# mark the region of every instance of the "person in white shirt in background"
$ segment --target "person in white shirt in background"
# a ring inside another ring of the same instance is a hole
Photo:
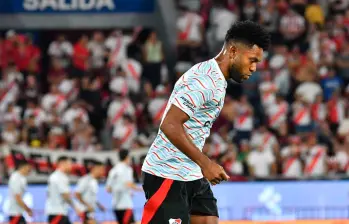
[[[207,33],[207,38],[206,38],[211,49],[210,52],[215,55],[216,54],[221,50],[225,38],[226,32],[226,30],[228,30],[230,26],[234,23],[239,19],[237,14],[229,10],[222,1],[217,1],[219,2],[213,2],[213,7],[212,7],[209,20],[211,25]]]
[[[95,32],[94,32],[92,40],[90,40],[88,44],[88,48],[91,53],[91,59],[90,57],[91,64],[91,68],[95,70],[101,69],[104,65],[105,63],[105,59],[107,55],[106,52],[106,47],[104,43],[104,36],[102,32],[98,31],[97,31]]]
[[[113,206],[116,218],[119,223],[126,224],[131,224],[135,223],[133,212],[133,208],[132,193],[133,190],[138,191],[142,191],[142,189],[135,184],[133,178],[133,171],[130,165],[131,163],[131,159],[127,150],[120,150],[119,154],[119,158],[121,162],[115,165],[108,175],[106,186],[107,192],[111,193],[113,198]]]
[[[79,179],[76,190],[75,195],[78,200],[82,206],[82,213],[83,211],[82,220],[83,224],[93,224],[97,223],[94,216],[94,213],[97,207],[102,211],[105,211],[105,207],[100,203],[99,203],[97,199],[98,189],[98,180],[103,177],[105,171],[105,167],[103,163],[96,161],[88,174]]]
[[[272,152],[272,151],[264,149],[265,148],[261,145],[255,145],[253,150],[249,154],[247,159],[247,163],[249,168],[249,172],[252,177],[259,178],[266,178],[276,173],[276,166],[275,161],[276,161],[275,157]]]
[[[161,121],[162,116],[166,108],[168,100],[168,93],[164,85],[158,85],[155,90],[155,97],[149,101],[148,110],[152,118],[154,126],[159,126]]]
[[[59,35],[56,41],[51,42],[48,49],[48,55],[52,57],[56,58],[60,60],[61,64],[64,68],[66,68],[70,65],[70,61],[73,54],[73,48],[72,44],[68,41],[66,40],[64,35]]]
[[[48,216],[48,224],[71,224],[68,215],[68,210],[69,206],[72,207],[77,215],[81,214],[79,209],[74,204],[72,200],[71,195],[69,180],[69,176],[68,176],[72,169],[72,163],[71,159],[65,156],[63,156],[57,159],[57,169],[49,176],[48,183],[47,199],[46,202],[45,211]]]
[[[122,31],[120,30],[114,30],[106,40],[105,42],[105,46],[109,52],[109,55],[107,65],[110,68],[117,68],[120,64],[122,62],[127,58],[127,53],[126,51],[128,46],[132,41],[132,37],[130,36],[124,35]]]
[[[9,211],[8,209],[9,220],[8,218],[10,224],[25,224],[26,222],[25,217],[24,219],[23,213],[26,212],[29,216],[33,216],[33,213],[30,207],[24,202],[23,197],[27,187],[27,182],[26,178],[30,173],[32,167],[28,161],[23,160],[19,162],[17,170],[11,175],[9,181],[8,185],[9,193],[8,192],[9,198]]]
[[[136,123],[132,116],[126,114],[124,115],[123,115],[121,123],[118,123],[118,124],[114,126],[114,129],[112,134],[113,140],[113,145],[114,149],[133,148],[137,138],[137,134],[138,132]]]
[[[318,143],[317,134],[312,132],[307,135],[307,148],[303,155],[305,163],[304,171],[304,175],[307,177],[318,177],[325,176],[327,173],[327,147]]]
[[[300,157],[301,154],[304,150],[304,144],[303,146],[299,136],[291,136],[289,139],[290,144],[282,149],[281,151],[282,167],[282,175],[287,178],[298,178],[302,177],[303,173],[303,166],[302,161]]]

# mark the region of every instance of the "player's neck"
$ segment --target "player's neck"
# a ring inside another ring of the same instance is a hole
[[[230,79],[229,78],[229,61],[227,57],[229,55],[227,55],[228,53],[224,46],[220,53],[216,56],[214,58],[216,61],[220,69],[226,80]]]

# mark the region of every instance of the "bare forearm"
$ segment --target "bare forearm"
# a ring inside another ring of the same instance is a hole
[[[72,208],[76,208],[74,206],[73,200],[72,202],[70,195],[68,193],[64,193],[63,195],[62,193],[62,196],[66,203],[69,204]]]
[[[30,210],[30,209],[25,203],[20,195],[16,195],[16,201],[18,205],[26,211]]]
[[[75,194],[78,201],[85,206],[89,206],[88,203],[85,202],[82,197],[80,193],[77,193]]]
[[[193,161],[201,167],[210,159],[202,153],[193,143],[185,132],[183,126],[178,123],[179,124],[173,123],[163,123],[161,127],[161,130],[171,142],[173,145],[187,156]]]

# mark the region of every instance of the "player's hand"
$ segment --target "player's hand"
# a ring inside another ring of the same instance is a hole
[[[81,211],[76,207],[75,206],[74,210],[77,215],[80,216],[82,215],[82,211]]]
[[[94,212],[94,208],[90,205],[87,205],[87,208],[88,212]]]
[[[222,166],[219,165],[211,161],[209,161],[206,165],[202,167],[202,172],[205,178],[213,185],[219,184],[221,181],[225,181],[229,179],[229,177],[226,173]]]
[[[26,211],[28,215],[28,216],[33,217],[33,212],[29,207],[27,211]]]
[[[101,211],[104,212],[106,211],[106,208],[102,205],[100,205],[98,206]]]

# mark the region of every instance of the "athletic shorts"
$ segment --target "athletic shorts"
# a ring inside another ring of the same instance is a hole
[[[9,219],[9,224],[26,224],[26,221],[24,217],[20,215],[18,216],[10,216]]]
[[[118,222],[118,223],[123,224],[130,224],[135,223],[135,221],[132,209],[128,209],[124,210],[114,210],[115,216]]]
[[[94,220],[94,214],[91,212],[86,211],[86,212],[83,213],[81,217],[82,221],[82,223],[88,223],[88,221],[93,220]]]
[[[163,223],[178,224],[176,223],[185,224],[189,224],[190,219],[190,215],[207,216],[214,216],[218,217],[217,201],[213,194],[208,181],[203,178],[198,180],[185,182],[168,179],[163,178],[146,173],[144,173],[144,182],[143,187],[147,201],[144,207],[142,220],[142,224],[158,224]]]
[[[63,215],[49,215],[48,218],[48,223],[51,224],[71,224],[71,223],[68,217]]]

